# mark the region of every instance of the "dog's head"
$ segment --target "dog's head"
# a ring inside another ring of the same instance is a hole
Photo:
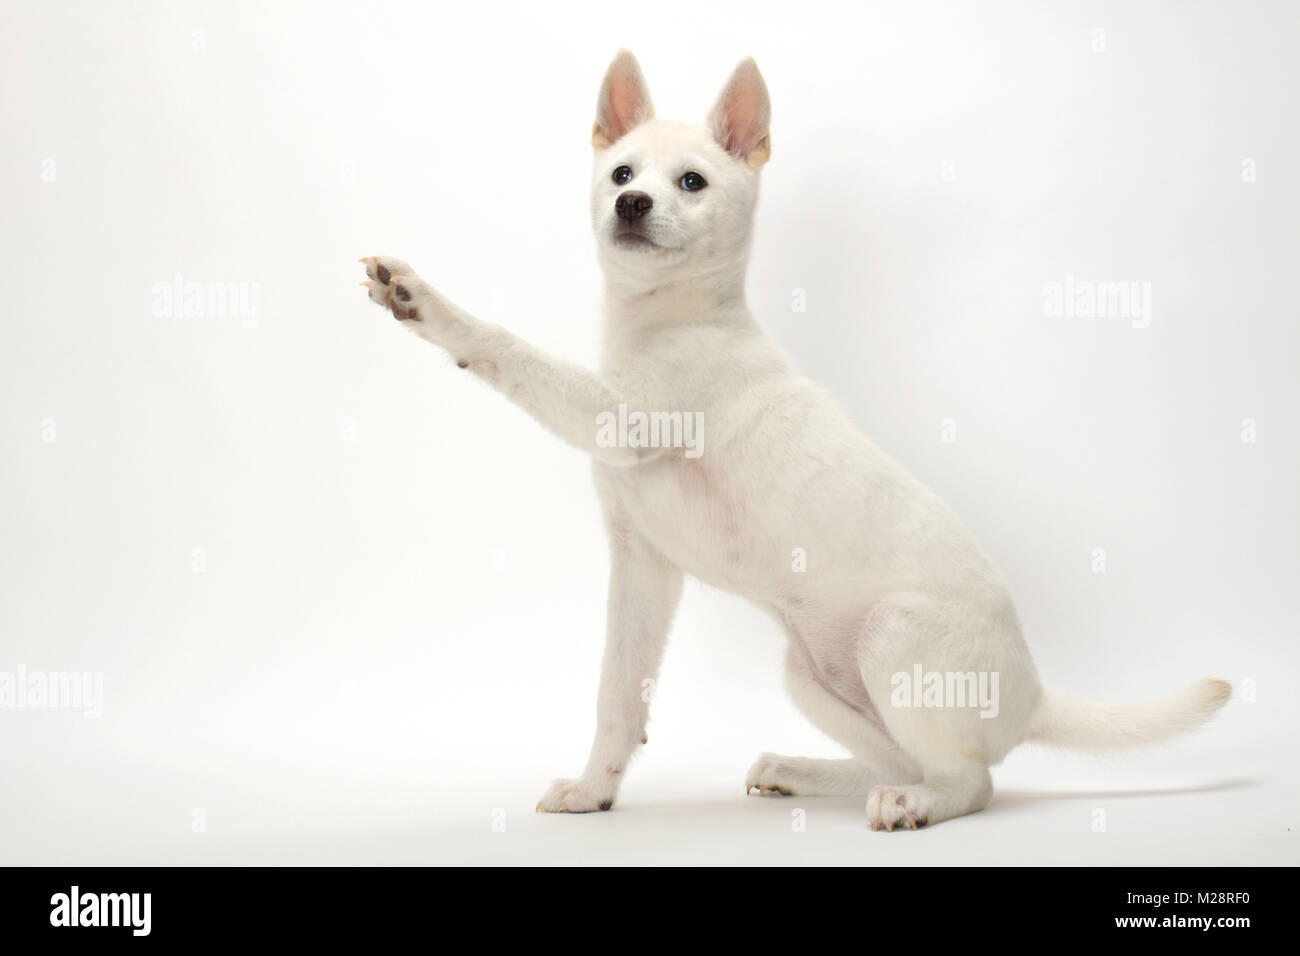
[[[628,51],[620,51],[609,67],[600,90],[592,139],[595,150],[591,208],[601,264],[611,281],[646,290],[671,283],[743,268],[748,249],[759,171],[770,155],[769,98],[764,82],[752,58],[739,63],[702,125],[655,119],[649,92],[637,61]]]

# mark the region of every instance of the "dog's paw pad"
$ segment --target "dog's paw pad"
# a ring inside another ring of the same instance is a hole
[[[391,291],[392,295],[389,305],[395,317],[400,320],[409,321],[420,321],[421,318],[417,307],[403,305],[412,301],[413,297],[413,290],[418,288],[420,281],[416,276],[390,276],[388,287]]]
[[[388,256],[373,256],[360,259],[366,270],[367,280],[363,283],[372,302],[390,311],[392,315],[421,337],[447,349],[455,358],[466,359],[464,352],[473,344],[470,337],[472,319],[462,313],[444,299],[405,262]],[[484,377],[488,377],[490,363],[473,360],[471,367]]]
[[[423,293],[428,298],[428,290],[410,267],[400,260],[384,256],[363,257],[360,261],[366,268],[367,280],[361,284],[366,287],[368,296],[372,302],[390,310],[397,319],[402,321],[421,322],[424,317],[415,305],[407,305]]]
[[[367,277],[382,286],[388,286],[394,275],[415,275],[414,270],[403,261],[389,256],[368,256],[359,260],[366,268]]]

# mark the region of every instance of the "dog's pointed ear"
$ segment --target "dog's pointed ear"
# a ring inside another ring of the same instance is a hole
[[[765,83],[753,58],[747,58],[738,64],[708,115],[708,124],[719,144],[731,154],[755,169],[763,165],[770,157],[770,99]]]
[[[623,49],[618,52],[606,72],[598,97],[595,122],[592,133],[593,146],[597,149],[604,149],[612,145],[641,123],[653,117],[654,112],[648,88],[637,61],[629,51]]]

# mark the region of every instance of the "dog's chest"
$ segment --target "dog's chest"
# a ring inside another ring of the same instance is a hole
[[[751,591],[761,570],[756,565],[756,556],[769,550],[761,546],[762,526],[747,510],[743,485],[739,479],[707,461],[707,456],[689,459],[679,452],[668,453],[660,460],[630,469],[602,469],[599,483],[604,501],[673,563],[703,581],[731,590]]]
[[[665,441],[665,436],[678,434],[677,429],[648,429],[658,456],[628,469],[597,465],[598,484],[603,502],[682,570],[706,582],[733,591],[752,594],[763,590],[762,576],[776,550],[770,538],[772,523],[758,504],[772,494],[770,479],[752,458],[754,381],[769,359],[761,339],[731,329],[707,326],[646,337],[623,349],[610,349],[605,371],[627,403],[629,419],[638,411],[681,416],[686,442]],[[628,445],[634,433],[629,420]],[[619,420],[620,442],[625,433]]]

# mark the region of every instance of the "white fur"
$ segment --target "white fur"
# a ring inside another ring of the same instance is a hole
[[[788,689],[813,723],[850,750],[851,760],[812,760],[764,754],[750,771],[746,789],[792,793],[861,793],[872,827],[918,826],[981,809],[992,795],[989,767],[1026,738],[1076,747],[1111,746],[1159,739],[1203,722],[1227,697],[1227,684],[1207,680],[1154,705],[1089,704],[1042,690],[1005,585],[970,534],[948,507],[857,430],[838,404],[792,369],[749,315],[743,290],[760,169],[770,150],[768,93],[752,60],[739,65],[702,126],[655,119],[639,66],[623,51],[610,67],[598,100],[590,210],[606,281],[606,332],[602,365],[595,373],[547,356],[500,327],[481,322],[440,296],[399,259],[366,258],[370,297],[510,398],[566,442],[590,454],[612,546],[607,642],[598,697],[598,725],[587,766],[576,779],[556,781],[537,805],[540,810],[584,812],[612,806],[631,756],[644,740],[648,711],[642,687],[656,675],[685,574],[743,596],[769,612],[789,636]],[[891,706],[891,676],[918,666],[938,672],[997,672],[1001,682],[997,717],[985,720],[976,709]],[[704,413],[704,455],[691,459],[678,448],[604,447],[597,439],[597,416],[623,404],[632,410]],[[638,228],[655,246],[618,238],[617,196],[630,188],[650,195],[654,205]],[[687,170],[703,174],[708,187],[690,193],[678,183]],[[610,174],[622,164],[635,171],[631,183],[615,184]],[[806,573],[791,569],[797,548],[806,553]]]

